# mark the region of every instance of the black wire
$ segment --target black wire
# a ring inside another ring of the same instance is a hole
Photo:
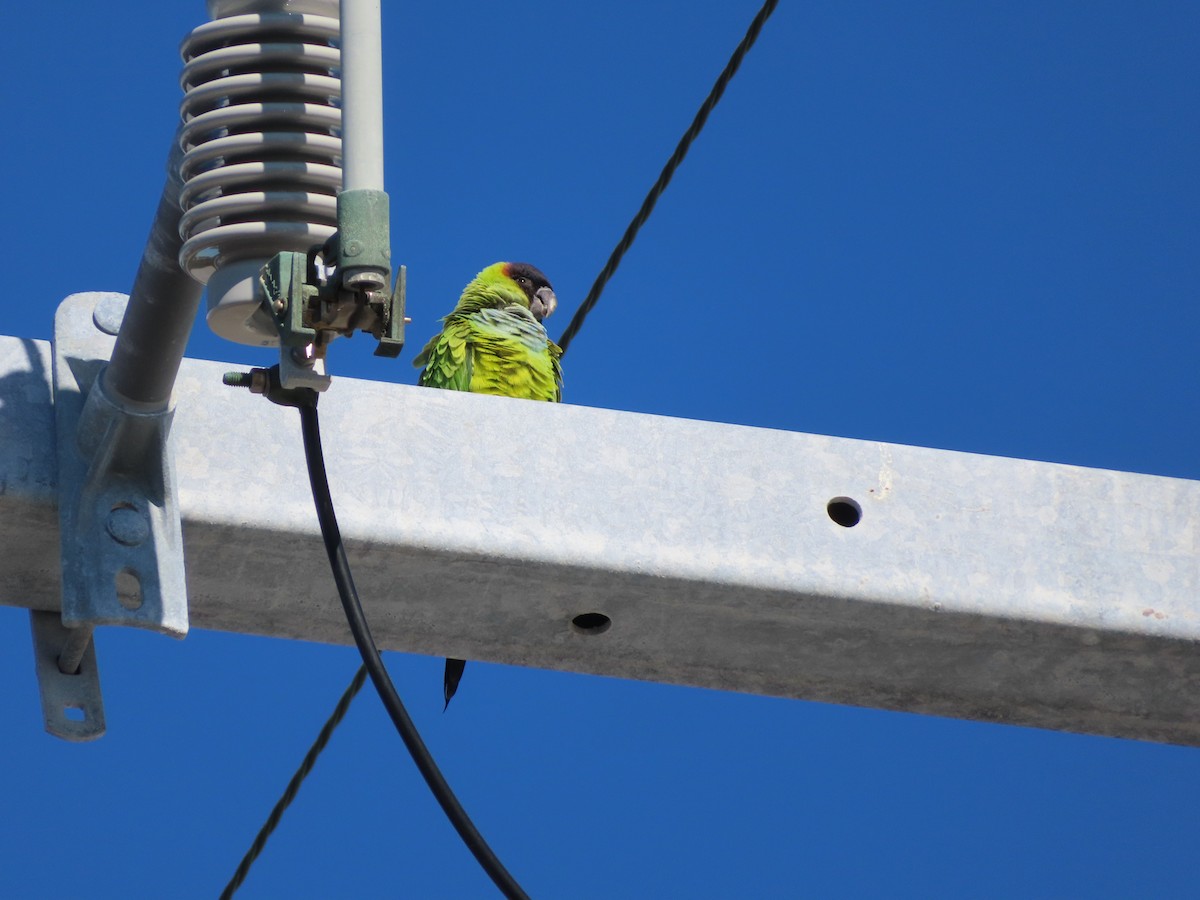
[[[431,791],[461,838],[484,870],[505,897],[529,900],[527,895],[485,841],[450,788],[407,712],[390,678],[371,635],[353,582],[332,503],[322,452],[319,424],[314,394],[313,403],[299,405],[307,466],[315,504],[325,546],[347,619],[364,664],[389,715]]]
[[[616,271],[623,257],[628,250],[686,155],[692,143],[702,130],[710,113],[719,101],[746,54],[756,41],[765,22],[776,8],[778,0],[766,0],[739,44],[651,189],[586,296],[557,343],[564,353],[582,325],[584,320],[596,304],[607,283]]]
[[[229,900],[243,883],[251,867],[264,848],[267,841],[277,826],[283,814],[293,801],[301,785],[312,769],[319,755],[324,749],[333,733],[344,717],[352,701],[364,684],[367,674],[366,666],[360,666],[292,778],[230,880],[220,895],[221,900]]]
[[[326,549],[347,618],[364,662],[282,795],[220,898],[229,899],[240,885],[335,729],[369,673],[381,699],[429,787],[464,842],[506,898],[528,898],[484,840],[449,787],[407,713],[386,670],[367,626],[345,555],[330,496],[321,447],[316,402],[296,404],[300,410],[308,470]],[[756,16],[614,250],[558,341],[564,354],[663,193],[765,24],[779,0],[766,0]]]

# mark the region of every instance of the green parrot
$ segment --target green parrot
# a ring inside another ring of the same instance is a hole
[[[541,321],[554,312],[558,301],[546,276],[529,263],[499,262],[485,268],[466,286],[453,311],[445,317],[442,332],[431,339],[414,360],[414,366],[423,367],[417,383],[425,386],[526,399],[559,402],[562,396],[561,349],[549,339]],[[446,708],[456,691],[466,665],[464,660],[446,659],[443,689]]]

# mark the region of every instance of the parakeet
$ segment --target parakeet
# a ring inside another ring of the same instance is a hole
[[[561,349],[549,339],[541,321],[554,312],[558,301],[547,278],[539,269],[527,263],[499,262],[485,268],[466,286],[453,311],[443,319],[444,327],[415,358],[414,365],[423,368],[417,382],[423,386],[553,402],[561,401],[562,377],[560,363]],[[466,665],[464,660],[446,659],[444,679],[444,693],[446,708],[456,691]]]

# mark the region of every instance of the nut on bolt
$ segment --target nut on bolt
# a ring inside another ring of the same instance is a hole
[[[355,267],[346,271],[343,280],[344,286],[351,290],[366,291],[376,291],[385,289],[387,285],[387,279],[384,272],[370,267]]]
[[[256,368],[248,372],[226,372],[222,378],[224,385],[248,388],[253,394],[265,394],[269,386],[268,370]]]

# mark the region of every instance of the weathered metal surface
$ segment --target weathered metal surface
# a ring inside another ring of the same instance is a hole
[[[333,496],[375,638],[386,648],[1162,741],[1200,745],[1200,482],[552,404],[543,404],[338,378],[320,403]],[[179,375],[174,436],[193,626],[338,643],[349,641],[317,531],[304,471],[297,414],[220,384],[226,365],[186,360]],[[0,430],[0,527],[25,551],[0,561],[0,603],[55,609],[54,579],[23,580],[54,569],[53,493],[31,457],[49,452],[48,387],[30,364],[30,346],[43,361],[45,345],[0,338],[0,417],[22,426]]]
[[[57,442],[51,453],[57,453],[63,590],[62,619],[66,626],[133,625],[182,637],[189,629],[180,517],[168,438],[173,413],[170,408],[134,409],[109,396],[101,374],[111,355],[116,338],[108,326],[122,318],[123,294],[75,294],[61,304],[55,318],[54,369],[54,405]]]

